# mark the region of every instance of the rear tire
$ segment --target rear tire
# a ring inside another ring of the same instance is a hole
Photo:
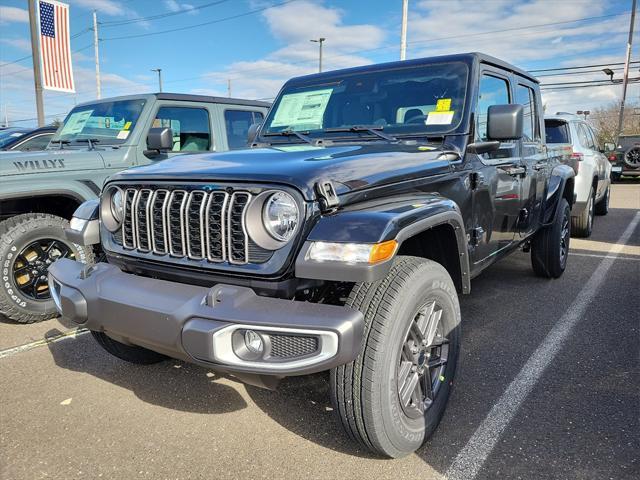
[[[609,212],[610,192],[610,186],[608,186],[603,197],[595,206],[595,214],[601,216],[605,215]]]
[[[120,359],[130,363],[148,365],[158,363],[167,359],[166,356],[145,348],[133,345],[126,345],[111,338],[103,332],[90,331],[94,338],[107,352]]]
[[[31,323],[57,317],[58,313],[48,291],[47,276],[48,266],[58,258],[69,258],[89,264],[95,262],[92,248],[74,244],[66,239],[63,229],[68,226],[68,221],[63,218],[49,214],[30,213],[15,216],[0,223],[0,313],[19,323]]]
[[[456,290],[449,274],[440,264],[423,258],[400,256],[395,261],[388,275],[378,282],[355,284],[346,305],[358,309],[365,315],[365,331],[361,353],[354,361],[331,371],[331,391],[333,405],[345,430],[350,436],[372,452],[393,458],[405,456],[419,448],[438,426],[445,409],[454,378],[459,350],[460,330],[460,310]],[[430,388],[432,397],[427,397]]]
[[[537,276],[548,278],[559,278],[565,270],[569,252],[569,245],[571,233],[570,208],[566,199],[562,198],[555,218],[552,224],[544,228],[536,233],[531,242],[531,257],[533,269]]]
[[[594,213],[594,207],[595,195],[593,187],[591,187],[586,206],[579,216],[571,216],[571,229],[573,236],[578,237],[586,238],[590,236],[592,232]]]

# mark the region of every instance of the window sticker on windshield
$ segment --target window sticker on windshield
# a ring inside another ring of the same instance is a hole
[[[133,122],[130,121],[126,122],[123,128],[123,130],[129,130],[132,124],[132,123]]]
[[[455,111],[444,111],[442,112],[434,111],[429,113],[427,118],[425,121],[425,125],[448,125],[452,123]]]
[[[322,127],[323,116],[332,93],[334,89],[325,89],[307,92],[290,94],[283,95],[270,127],[304,127],[308,129],[318,129]]]
[[[127,139],[130,133],[130,131],[126,130],[122,130],[117,134],[116,138],[119,139],[123,140]]]
[[[91,116],[94,110],[85,110],[83,111],[73,113],[65,123],[61,132],[60,131],[60,135],[73,134],[81,133],[84,127]]]
[[[442,98],[437,100],[436,109],[437,112],[448,112],[450,111],[451,103],[451,98]]]

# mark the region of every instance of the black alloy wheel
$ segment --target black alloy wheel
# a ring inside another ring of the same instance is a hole
[[[60,240],[48,238],[44,238],[31,242],[21,250],[15,258],[12,271],[15,284],[19,291],[28,298],[35,300],[46,300],[50,299],[47,271],[49,266],[56,260],[62,258],[66,258],[75,259],[75,254],[69,246]]]
[[[400,359],[397,369],[398,393],[400,404],[405,414],[411,418],[418,418],[423,417],[426,411],[433,403],[445,378],[443,374],[447,363],[449,348],[449,341],[443,335],[442,308],[433,300],[419,308],[414,317],[406,333],[404,341],[401,346]]]

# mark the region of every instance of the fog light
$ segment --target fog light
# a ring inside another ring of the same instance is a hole
[[[246,330],[244,334],[244,339],[245,345],[248,350],[254,354],[262,354],[264,350],[264,344],[262,339],[259,334],[252,330]]]

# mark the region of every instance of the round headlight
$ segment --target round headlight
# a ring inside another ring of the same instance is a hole
[[[297,228],[299,221],[299,212],[298,207],[293,197],[284,191],[280,191],[272,194],[264,203],[263,208],[263,223],[266,230],[274,239],[283,242],[288,242],[293,236]]]
[[[100,212],[100,218],[102,223],[109,231],[114,232],[118,230],[122,223],[124,215],[124,193],[118,186],[111,186],[104,190],[101,197]]]
[[[124,196],[122,190],[116,189],[112,194],[110,204],[111,208],[111,212],[115,220],[119,223],[123,220],[124,206]]]

